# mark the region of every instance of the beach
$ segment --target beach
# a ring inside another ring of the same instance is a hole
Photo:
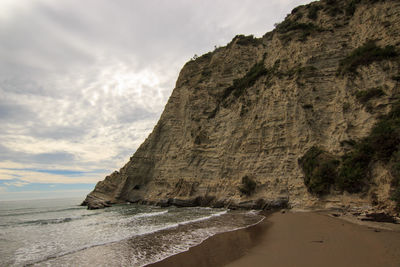
[[[199,245],[191,248],[187,251],[168,258],[149,266],[156,267],[179,266],[227,266],[231,267],[250,266],[272,266],[276,267],[285,266],[370,266],[400,266],[400,232],[386,229],[392,225],[381,223],[361,225],[338,218],[334,218],[327,213],[305,212],[277,212],[270,215],[259,224],[248,228],[216,235],[206,240]]]

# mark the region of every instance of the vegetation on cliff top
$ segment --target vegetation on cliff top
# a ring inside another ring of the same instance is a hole
[[[301,33],[298,39],[300,41],[305,41],[312,33],[324,31],[322,28],[312,23],[302,23],[288,19],[287,19],[280,23],[275,25],[276,27],[276,31],[281,34],[280,39],[284,41],[288,41],[292,39],[292,34],[289,34],[289,32],[298,30],[302,32]]]
[[[236,40],[236,44],[242,46],[246,46],[251,45],[256,46],[262,44],[262,40],[261,38],[257,38],[252,35],[247,36],[243,35],[237,35],[233,38],[232,42]]]

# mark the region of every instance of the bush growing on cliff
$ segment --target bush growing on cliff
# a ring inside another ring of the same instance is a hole
[[[371,147],[366,144],[357,144],[355,149],[353,151],[346,154],[342,157],[342,161],[335,184],[338,189],[352,193],[356,193],[362,191],[367,185],[369,180],[368,173],[368,167],[372,157],[373,151],[372,153]]]
[[[337,2],[339,1],[335,0],[327,0],[325,1],[326,5],[332,6],[337,5]]]
[[[318,5],[315,5],[315,4],[309,7],[307,18],[308,17],[309,19],[316,20],[318,17],[318,12],[322,7]]]
[[[347,57],[340,61],[338,70],[338,74],[344,74],[349,72],[351,73],[355,73],[358,67],[364,65],[368,65],[375,61],[379,61],[391,59],[398,56],[398,54],[394,46],[387,46],[383,48],[376,45],[375,41],[369,41],[360,47],[352,51]]]
[[[391,159],[390,165],[390,169],[391,173],[394,178],[392,186],[393,186],[392,199],[393,200],[397,203],[397,209],[400,210],[400,149],[398,149],[393,155]]]
[[[385,95],[385,94],[381,88],[371,88],[365,91],[357,91],[355,94],[356,97],[361,103],[365,103],[369,101],[370,99],[378,97]]]
[[[349,1],[349,2],[345,8],[345,12],[346,16],[353,16],[355,12],[356,8],[356,5],[361,1],[359,0],[353,0]]]
[[[249,46],[247,45],[257,46],[262,43],[262,39],[261,38],[257,38],[252,35],[247,36],[243,35],[237,35],[233,38],[232,42],[236,40],[236,44],[242,46]]]
[[[277,32],[283,34],[279,37],[282,41],[286,42],[292,39],[292,35],[290,34],[286,34],[286,33],[297,30],[301,30],[301,34],[298,40],[300,41],[304,41],[306,40],[308,36],[315,32],[319,32],[323,31],[323,29],[317,26],[312,23],[301,23],[287,19],[281,23],[280,24],[276,24],[276,30]]]
[[[241,182],[242,184],[243,185],[239,187],[239,190],[241,193],[246,195],[249,196],[255,191],[256,187],[256,183],[253,179],[249,178],[247,175],[243,177]]]
[[[246,89],[254,85],[257,80],[262,76],[267,74],[267,70],[264,65],[264,59],[254,64],[246,74],[242,78],[236,79],[233,81],[233,85],[229,87],[224,91],[223,98],[224,98],[228,97],[231,93],[236,97],[238,97],[242,95],[245,90]]]
[[[317,147],[312,147],[299,161],[300,165],[305,173],[304,182],[309,192],[316,195],[320,196],[329,193],[331,185],[333,185],[335,181],[337,174],[337,168],[339,161],[332,156]]]
[[[339,14],[343,14],[343,9],[340,4],[339,1],[335,0],[326,0],[325,3],[325,7],[324,5],[323,9],[326,13],[332,17],[334,17],[338,15]]]
[[[400,148],[400,108],[399,104],[395,104],[389,114],[381,118],[372,129],[370,135],[355,144],[355,148],[352,152],[348,153],[343,157],[343,161],[340,169],[337,183],[340,188],[349,192],[359,192],[368,184],[368,176],[369,166],[372,161],[380,161],[385,163],[398,161],[395,156],[398,152]]]
[[[276,31],[279,33],[286,33],[290,31],[298,30],[309,31],[309,32],[316,31],[320,31],[321,29],[317,26],[312,23],[301,23],[286,19],[288,20],[283,21],[282,23],[276,24]]]

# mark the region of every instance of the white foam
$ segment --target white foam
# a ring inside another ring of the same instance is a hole
[[[168,213],[168,210],[164,210],[164,211],[157,212],[145,213],[140,213],[136,215],[135,215],[131,218],[136,218],[151,217],[161,215]]]
[[[247,214],[255,215],[259,215],[260,211],[261,210],[251,210],[247,212],[249,213]]]
[[[264,215],[260,220],[255,223],[241,227],[229,228],[211,227],[203,229],[199,229],[191,232],[193,235],[188,239],[181,239],[186,241],[184,243],[176,244],[167,251],[161,252],[160,254],[156,255],[152,258],[147,259],[141,266],[143,266],[161,261],[171,256],[187,251],[192,247],[196,246],[200,244],[209,238],[217,234],[225,232],[231,232],[250,227],[257,225],[265,219]],[[225,211],[202,218],[197,219],[188,221],[184,223],[180,223],[180,225],[203,220],[222,215],[228,213]],[[252,214],[259,215],[256,213],[249,213]]]
[[[161,231],[172,229],[177,227],[211,219],[211,218],[220,216],[227,213],[227,211],[222,211],[214,214],[190,220],[162,225],[154,225],[142,228],[141,231],[132,234],[132,232],[126,232],[124,228],[116,227],[111,236],[107,235],[110,233],[104,233],[108,236],[102,236],[101,232],[96,233],[98,240],[88,244],[72,249],[67,249],[62,252],[60,251],[55,253],[50,256],[46,256],[41,259],[38,259],[36,253],[41,251],[36,251],[36,246],[25,247],[18,250],[18,255],[16,258],[18,263],[23,263],[30,262],[36,264],[48,260],[75,253],[90,248],[114,243],[129,239],[135,236],[142,236],[152,234]],[[164,258],[186,250],[195,245],[199,244],[206,239],[214,234],[214,232],[210,233],[203,233],[200,238],[194,236],[195,240],[187,240],[191,242],[180,244],[174,244],[175,249],[162,254],[160,260]],[[118,224],[122,222],[127,223],[127,219],[132,220],[132,221],[138,218],[142,218],[158,216],[168,213],[168,210],[158,212],[142,213],[119,221]],[[114,225],[115,221],[109,223]],[[25,257],[29,255],[30,257]]]
[[[202,221],[210,219],[214,217],[217,217],[227,213],[227,211],[221,211],[223,212],[216,213],[208,216],[195,219],[182,222],[179,223],[179,225],[184,225],[188,224]]]

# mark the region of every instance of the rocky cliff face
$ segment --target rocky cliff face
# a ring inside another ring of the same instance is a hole
[[[310,193],[304,182],[305,174],[298,161],[313,147],[319,147],[331,155],[339,157],[352,150],[351,143],[367,136],[379,117],[389,112],[399,93],[400,60],[398,56],[376,57],[346,69],[343,62],[358,48],[371,41],[379,48],[390,47],[398,51],[400,43],[400,1],[362,1],[326,0],[298,7],[273,31],[260,38],[237,36],[227,45],[186,63],[181,72],[163,113],[153,131],[124,167],[99,182],[83,203],[92,208],[102,207],[108,204],[126,202],[157,203],[161,205],[200,205],[260,208],[287,204],[296,208],[315,207],[374,207],[394,211],[395,203],[390,200],[394,179],[385,164],[376,161],[371,168],[372,181],[369,188],[360,193],[351,194],[330,188],[329,194],[321,196]],[[382,92],[366,99],[359,97],[377,88]]]

